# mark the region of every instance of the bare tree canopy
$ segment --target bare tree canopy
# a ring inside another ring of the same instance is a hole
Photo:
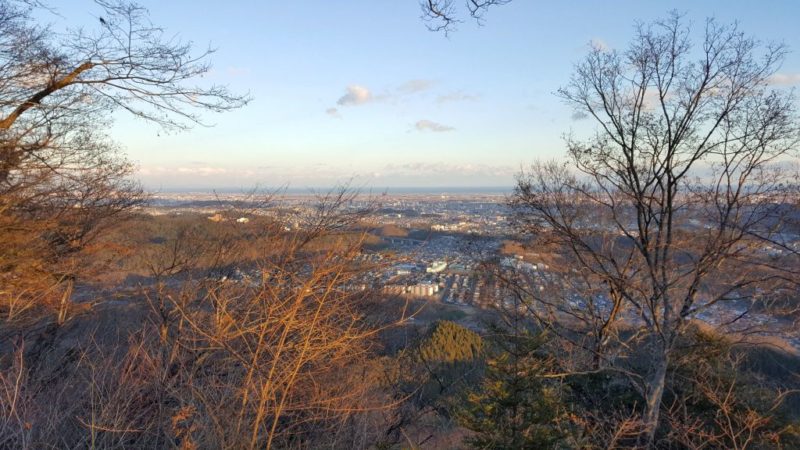
[[[699,315],[711,315],[720,326],[740,321],[741,316],[723,321],[720,308],[742,307],[745,312],[796,279],[797,253],[764,251],[780,247],[787,206],[794,200],[791,174],[785,170],[785,162],[797,156],[800,131],[793,93],[769,88],[769,79],[778,69],[788,49],[779,44],[762,45],[736,28],[707,20],[698,45],[692,45],[692,32],[679,14],[673,13],[665,20],[637,26],[633,42],[625,52],[595,48],[577,65],[570,83],[558,91],[562,98],[597,125],[595,133],[584,139],[568,136],[568,163],[539,163],[520,176],[513,202],[521,228],[559,256],[564,268],[560,286],[568,288],[564,298],[577,294],[583,300],[560,303],[534,292],[546,309],[581,323],[596,366],[618,366],[634,348],[648,347],[649,367],[634,374],[645,400],[643,439],[652,444],[658,423],[666,371],[676,342]]]
[[[445,34],[454,30],[458,23],[463,21],[459,19],[460,13],[459,8],[454,4],[453,0],[422,0],[420,4],[422,11],[422,18],[429,30],[438,32],[442,30]],[[510,2],[512,0],[466,0],[464,8],[469,16],[476,21],[479,25],[483,24],[485,14],[490,7],[497,5],[502,5]]]
[[[76,111],[96,110],[100,108],[122,108],[139,117],[156,122],[165,127],[184,128],[201,120],[198,113],[203,110],[226,111],[246,104],[247,97],[229,92],[224,86],[214,85],[203,87],[193,84],[211,69],[207,59],[213,52],[212,48],[196,53],[191,43],[182,42],[151,23],[146,9],[133,2],[121,0],[96,0],[101,13],[97,30],[73,29],[60,36],[48,28],[34,24],[30,16],[31,7],[7,0],[0,3],[0,22],[3,32],[0,38],[0,59],[2,63],[3,97],[0,103],[0,129],[10,129],[23,114],[38,116],[39,120],[45,120],[65,110]]]
[[[59,322],[63,321],[76,275],[92,266],[91,259],[81,255],[91,241],[109,224],[144,201],[142,189],[131,177],[135,168],[118,150],[117,146],[104,132],[111,123],[111,114],[120,109],[167,129],[183,129],[202,122],[202,113],[227,111],[244,105],[249,97],[232,93],[222,86],[197,84],[210,68],[208,58],[214,50],[195,51],[191,43],[182,42],[151,23],[146,9],[126,0],[96,0],[99,18],[95,29],[76,28],[59,31],[37,24],[35,13],[49,14],[56,11],[40,1],[0,0],[0,248],[0,281],[7,287],[2,291],[3,313],[9,320],[35,304],[52,303],[47,297],[59,298]]]

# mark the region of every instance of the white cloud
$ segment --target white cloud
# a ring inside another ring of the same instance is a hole
[[[800,73],[776,73],[769,77],[767,81],[770,85],[777,86],[789,86],[800,85]]]
[[[373,98],[372,94],[368,88],[358,85],[351,85],[346,88],[346,94],[339,98],[336,105],[343,106],[348,106],[361,105],[370,102]]]
[[[414,124],[415,128],[419,131],[444,132],[452,131],[456,128],[449,126],[445,125],[435,122],[428,120],[423,119],[418,121]]]
[[[471,94],[464,93],[459,91],[446,94],[440,95],[436,98],[437,103],[457,102],[464,101],[475,101],[479,99],[479,96]]]
[[[385,89],[381,92],[375,93],[368,88],[362,85],[355,84],[347,86],[344,94],[337,100],[336,105],[339,107],[364,105],[364,104],[376,102],[390,102],[427,91],[437,84],[435,80],[421,79],[413,79],[405,82],[394,88]],[[327,108],[326,113],[333,117],[339,117],[340,111],[338,108]]]
[[[332,107],[327,109],[326,109],[325,113],[334,118],[341,118],[341,116],[337,108]]]

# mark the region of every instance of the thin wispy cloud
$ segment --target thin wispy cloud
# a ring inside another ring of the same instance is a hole
[[[337,105],[342,106],[351,106],[362,105],[373,100],[373,95],[369,89],[360,85],[351,85],[346,88],[346,93],[337,100]]]
[[[336,118],[341,118],[341,116],[338,109],[334,107],[333,107],[326,109],[325,113],[331,117]]]
[[[179,173],[184,174],[188,174],[202,176],[207,176],[227,173],[229,171],[227,169],[218,167],[180,167],[175,170]]]
[[[768,78],[768,84],[775,86],[791,86],[800,85],[800,73],[776,73]]]
[[[446,132],[455,130],[455,128],[450,126],[445,125],[429,120],[424,119],[417,121],[414,125],[415,129],[422,132],[426,131],[435,132]]]
[[[139,174],[144,176],[157,175],[165,175],[174,174],[198,176],[202,177],[229,173],[228,169],[220,167],[207,166],[183,167],[173,167],[152,166],[148,167],[143,167],[139,169]],[[195,162],[191,162],[193,165]]]
[[[500,165],[495,165],[475,163],[460,164],[438,161],[440,162],[412,162],[400,164],[387,164],[380,173],[386,176],[409,176],[432,175],[446,173],[473,176],[513,176],[517,170],[514,166]]]
[[[352,167],[345,165],[334,165],[322,163],[309,163],[301,166],[285,165],[256,166],[252,167],[240,165],[224,167],[210,165],[197,167],[189,166],[176,167],[160,166],[139,167],[138,174],[145,179],[159,179],[165,177],[169,177],[171,181],[180,183],[198,179],[202,179],[206,182],[216,182],[220,180],[256,180],[269,180],[273,182],[278,179],[280,183],[296,180],[302,182],[318,182],[322,180],[326,182],[333,182],[340,178],[352,175]]]
[[[479,96],[465,93],[461,91],[440,95],[436,98],[436,102],[440,104],[452,102],[475,101],[479,99]]]
[[[426,79],[414,79],[406,82],[400,85],[397,89],[398,92],[402,94],[413,94],[423,92],[428,90],[432,88],[436,83],[435,81]]]

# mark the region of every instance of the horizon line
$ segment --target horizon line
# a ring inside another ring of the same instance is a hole
[[[229,186],[225,187],[203,187],[199,186],[189,187],[164,187],[156,188],[144,186],[145,191],[153,194],[166,193],[238,193],[261,192],[265,191],[297,194],[298,193],[307,193],[311,194],[332,191],[342,188],[342,185],[333,185],[329,186],[280,187],[270,186],[258,186],[246,188]],[[455,192],[460,193],[471,193],[510,192],[514,190],[514,185],[502,186],[385,186],[381,188],[361,186],[343,186],[361,193],[441,193]]]

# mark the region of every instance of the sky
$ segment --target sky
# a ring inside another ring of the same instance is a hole
[[[566,82],[591,43],[613,49],[624,49],[632,38],[635,21],[648,22],[665,16],[670,9],[679,10],[698,28],[711,16],[724,23],[738,21],[742,30],[764,41],[784,41],[792,51],[779,72],[785,84],[800,84],[800,1],[565,1],[518,0],[489,10],[481,27],[467,17],[448,35],[428,31],[420,17],[419,0],[337,0],[272,1],[142,0],[155,24],[203,49],[209,44],[217,49],[208,79],[252,96],[253,101],[242,109],[205,118],[215,125],[172,134],[122,113],[116,115],[112,134],[139,169],[137,175],[147,188],[155,190],[246,189],[254,186],[325,187],[348,181],[365,188],[512,186],[516,172],[536,160],[559,159],[564,153],[563,135],[573,129],[591,125],[578,119],[553,93]],[[95,24],[99,10],[90,0],[61,0],[55,3],[65,20]]]

